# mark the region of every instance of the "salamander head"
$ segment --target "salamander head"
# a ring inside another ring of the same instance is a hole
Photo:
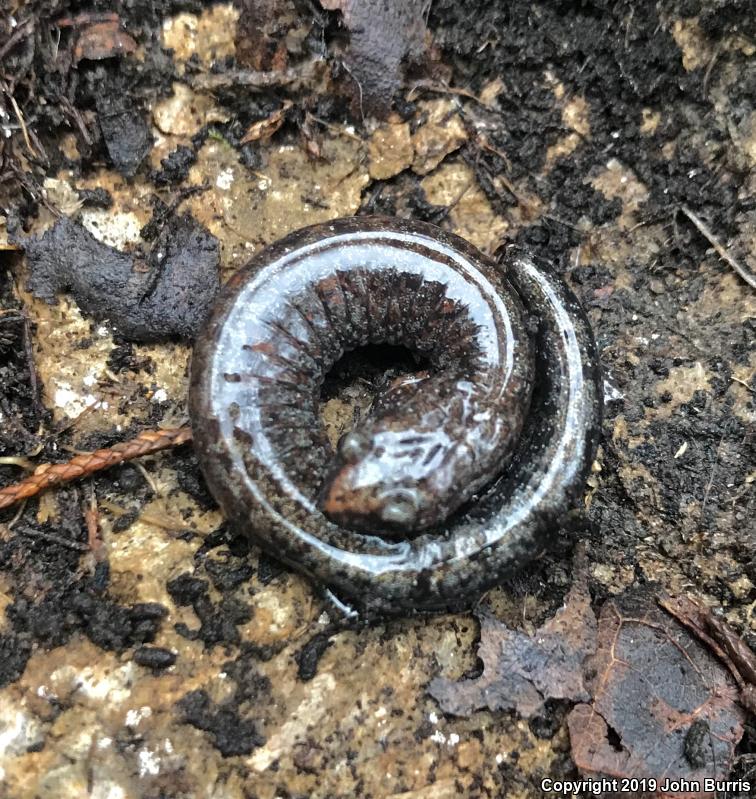
[[[340,440],[334,468],[321,493],[321,508],[331,520],[343,527],[379,534],[383,532],[412,533],[438,522],[438,502],[427,467],[428,448],[437,444],[430,440],[436,436],[426,434],[414,435],[368,424],[365,428],[348,433]]]

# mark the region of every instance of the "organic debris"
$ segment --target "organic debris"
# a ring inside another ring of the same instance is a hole
[[[28,288],[38,297],[52,303],[58,291],[70,290],[82,311],[98,319],[107,318],[124,337],[134,341],[154,341],[177,337],[187,339],[193,338],[219,286],[218,265],[218,241],[187,215],[170,218],[148,254],[142,257],[121,252],[99,241],[81,225],[64,217],[41,236],[23,240],[30,269]]]
[[[254,122],[248,129],[240,141],[240,144],[245,144],[256,141],[267,141],[281,126],[285,119],[286,113],[293,105],[290,100],[285,100],[281,107],[272,113],[267,118]]]
[[[224,757],[239,755],[247,755],[255,748],[264,744],[265,740],[258,731],[258,726],[256,722],[240,718],[234,709],[214,705],[206,691],[199,690],[188,693],[176,706],[182,714],[184,722],[211,735],[215,746]]]
[[[660,599],[659,604],[679,622],[691,630],[702,643],[728,667],[740,690],[740,703],[748,710],[756,716],[756,655],[724,620],[715,616],[711,610],[700,602],[686,596],[670,597],[665,596]]]
[[[280,72],[287,68],[289,61],[289,49],[296,51],[298,43],[303,39],[307,31],[303,24],[304,19],[292,0],[235,0],[239,11],[239,20],[235,42],[237,61],[253,70]]]
[[[691,780],[722,779],[730,772],[736,747],[743,734],[745,715],[741,706],[753,698],[752,682],[739,695],[737,683],[711,653],[659,607],[651,591],[632,590],[605,602],[597,625],[590,603],[585,566],[576,567],[576,579],[563,607],[532,636],[513,630],[486,613],[481,615],[481,642],[477,653],[484,665],[481,676],[456,682],[440,678],[431,681],[428,691],[446,713],[467,717],[478,709],[513,710],[528,719],[542,711],[545,700],[562,699],[578,702],[568,717],[573,759],[584,775],[657,780],[660,786],[667,776]],[[662,603],[701,637],[711,632],[728,652],[718,656],[735,660],[745,680],[753,680],[756,657],[735,635],[692,600],[665,598]],[[693,797],[710,795],[696,792],[683,795]]]
[[[392,3],[379,0],[320,0],[325,9],[342,11],[345,26],[350,30],[350,42],[344,57],[345,65],[357,88],[357,106],[364,115],[370,114],[384,118],[390,109],[394,94],[403,83],[403,67],[408,63],[420,63],[424,55],[427,12],[430,6],[429,0],[410,0],[400,3]]]
[[[735,259],[719,241],[707,225],[688,207],[683,205],[681,208],[682,213],[692,222],[697,229],[709,242],[714,248],[718,255],[735,270],[736,273],[753,288],[756,288],[756,276],[745,267],[738,263]]]
[[[82,60],[101,60],[134,52],[137,48],[136,42],[121,26],[120,20],[117,15],[110,15],[110,18],[92,22],[82,29],[77,40],[74,50],[74,62],[77,63]]]
[[[127,177],[133,177],[152,146],[152,139],[145,115],[139,108],[134,106],[124,79],[118,72],[108,73],[108,77],[101,86],[95,97],[99,123],[111,162],[120,173]]]
[[[599,620],[597,653],[590,663],[592,703],[577,704],[568,717],[573,759],[584,775],[657,780],[660,786],[666,776],[688,780],[723,779],[729,774],[736,747],[744,732],[744,713],[738,703],[738,688],[725,668],[676,621],[659,608],[655,598],[649,591],[635,590],[605,602]],[[673,794],[687,797],[712,796],[712,791]]]
[[[429,692],[439,703],[444,712],[463,716],[485,707],[491,710],[516,710],[522,717],[529,718],[541,711],[545,701],[551,699],[565,699],[573,701],[587,701],[589,696],[584,680],[584,660],[595,651],[596,619],[591,608],[584,557],[580,556],[576,578],[563,607],[531,636],[512,629],[486,613],[480,614],[481,638],[478,655],[483,662],[483,671],[480,677],[457,682],[441,678],[434,679],[429,686]]]

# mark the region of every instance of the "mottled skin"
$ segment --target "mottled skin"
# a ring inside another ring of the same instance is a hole
[[[533,377],[533,352],[525,332],[521,303],[502,276],[483,261],[476,267],[478,274],[469,274],[466,265],[451,266],[454,274],[437,274],[432,281],[422,277],[426,259],[435,257],[413,245],[411,263],[404,263],[382,245],[374,263],[373,281],[379,281],[388,306],[394,305],[397,311],[370,340],[401,343],[429,359],[435,373],[404,379],[378,398],[364,422],[342,438],[322,490],[319,505],[331,520],[345,527],[383,536],[402,535],[438,526],[503,469],[520,434],[530,400]],[[336,320],[332,328],[346,350],[365,342],[362,336],[355,342],[349,327]]]
[[[299,231],[261,252],[225,286],[194,352],[189,409],[199,459],[210,487],[231,522],[271,553],[330,588],[336,596],[368,614],[463,606],[537,553],[545,533],[551,532],[580,490],[595,453],[601,412],[598,365],[590,328],[575,299],[561,281],[521,254],[512,254],[498,267],[467,243],[432,226],[385,218],[343,219]],[[366,421],[342,439],[336,455],[330,450],[319,415],[319,391],[325,375],[344,351],[371,343],[402,344],[427,358],[430,372],[404,381],[378,399]],[[538,323],[535,335],[527,333],[522,306]]]
[[[509,375],[503,358],[500,365],[484,370],[446,369],[439,374],[406,382],[378,399],[366,420],[341,439],[332,469],[323,488],[320,505],[330,519],[348,528],[388,535],[394,531],[399,536],[439,525],[501,471],[511,456],[514,441],[520,434],[532,387],[532,356],[526,338],[517,372]]]

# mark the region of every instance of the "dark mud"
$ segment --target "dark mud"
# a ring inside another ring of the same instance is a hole
[[[154,235],[155,240],[148,252],[131,254],[122,252],[99,241],[83,226],[64,217],[41,236],[16,239],[25,250],[30,272],[27,287],[35,296],[52,303],[60,291],[69,290],[84,313],[97,320],[110,319],[118,333],[131,341],[148,342],[179,338],[193,340],[220,285],[218,270],[218,241],[187,215],[170,217]]]

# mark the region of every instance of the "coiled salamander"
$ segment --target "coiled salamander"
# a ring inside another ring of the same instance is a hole
[[[595,454],[602,414],[597,351],[586,316],[563,281],[522,252],[510,251],[498,266],[463,240],[433,226],[396,219],[363,217],[339,220],[301,230],[264,249],[224,287],[193,352],[189,406],[196,449],[206,480],[229,520],[266,550],[330,589],[335,596],[367,614],[462,607],[535,555],[580,491]],[[320,385],[342,353],[371,343],[401,344],[428,360],[431,373],[401,380],[377,399],[365,420],[343,437],[335,453],[327,441],[319,411]]]

